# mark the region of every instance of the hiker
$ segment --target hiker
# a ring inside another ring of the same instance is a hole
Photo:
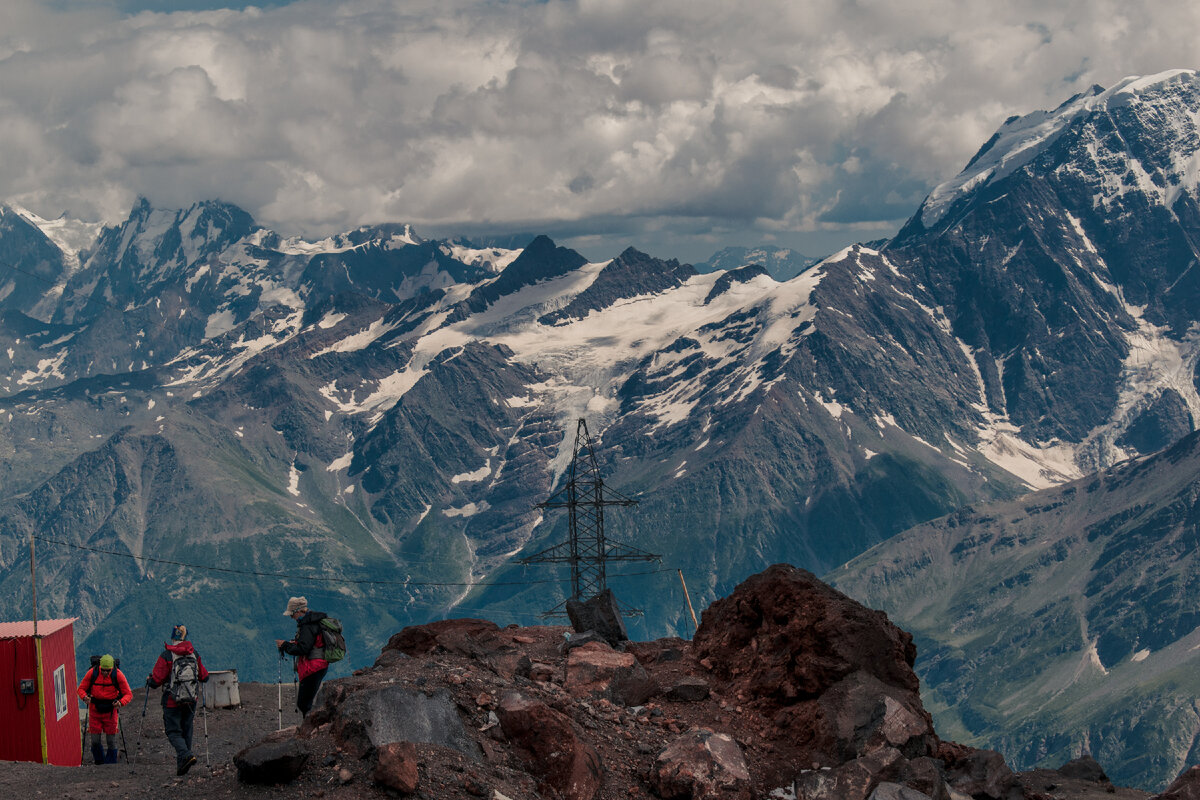
[[[309,611],[305,597],[290,597],[284,615],[291,617],[297,622],[296,637],[290,641],[274,640],[281,654],[287,654],[295,657],[294,667],[299,679],[296,700],[298,710],[304,718],[311,708],[320,685],[328,670],[329,663],[324,658],[324,640],[319,622],[327,616],[324,612]]]
[[[164,687],[162,698],[164,727],[167,738],[175,750],[177,758],[177,776],[185,775],[198,761],[192,752],[193,726],[197,702],[200,696],[200,683],[208,681],[209,675],[193,645],[187,638],[187,628],[180,624],[173,627],[170,642],[164,644],[165,649],[159,656],[145,685],[150,688]]]
[[[132,693],[126,678],[116,665],[116,661],[111,654],[103,654],[92,668],[86,672],[77,689],[78,696],[89,702],[87,731],[91,736],[91,750],[95,764],[116,764],[118,760],[117,737],[119,721],[118,708],[128,704],[132,699]],[[106,740],[107,749],[101,739],[101,733]]]

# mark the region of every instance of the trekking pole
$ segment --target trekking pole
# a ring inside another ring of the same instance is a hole
[[[278,722],[278,730],[282,730],[282,664],[284,660],[284,655],[281,649],[279,654],[277,682]]]
[[[207,724],[207,706],[205,696],[204,684],[200,683],[202,712],[204,735],[206,763],[206,767],[211,774],[211,767],[209,751],[209,744]]]
[[[88,735],[87,730],[90,708],[90,703],[84,708],[82,718],[81,743],[81,763],[83,762],[87,747],[87,741]]]
[[[124,726],[118,720],[118,729],[121,739],[122,747],[122,751],[124,751],[127,764],[131,763],[129,758],[129,754],[124,733]]]
[[[149,687],[145,687],[143,709],[139,726],[139,730],[136,750],[140,760],[142,749],[142,741],[144,729],[144,724],[147,711],[149,692]]]

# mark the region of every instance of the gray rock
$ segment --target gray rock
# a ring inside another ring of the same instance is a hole
[[[750,775],[741,749],[729,735],[706,729],[695,729],[675,739],[657,758],[650,774],[650,782],[659,796],[665,800],[706,800],[720,798],[750,800]]]
[[[351,695],[338,707],[335,725],[362,726],[371,744],[376,747],[402,741],[440,745],[454,749],[475,761],[483,758],[480,749],[465,729],[458,713],[456,705],[449,692],[443,689],[429,695],[400,686],[390,686],[381,689],[362,691]]]
[[[598,595],[586,601],[567,600],[566,610],[574,630],[579,633],[593,632],[599,635],[609,644],[614,646],[629,639],[619,606],[611,589],[606,589]]]

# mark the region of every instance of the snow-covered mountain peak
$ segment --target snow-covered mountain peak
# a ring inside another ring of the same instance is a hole
[[[8,204],[12,211],[37,228],[62,251],[64,264],[72,271],[80,266],[80,252],[89,249],[96,241],[104,226],[100,223],[94,223],[71,219],[64,215],[52,220],[46,219],[18,205]]]
[[[932,190],[917,215],[926,230],[936,225],[957,202],[969,195],[1018,171],[1052,147],[1076,122],[1088,117],[1128,112],[1138,106],[1154,108],[1157,113],[1137,115],[1140,126],[1156,129],[1155,137],[1173,143],[1172,164],[1157,181],[1149,177],[1151,183],[1165,183],[1194,190],[1200,178],[1200,164],[1196,157],[1200,139],[1196,135],[1199,120],[1188,104],[1179,101],[1184,94],[1200,94],[1200,78],[1194,70],[1176,69],[1148,76],[1129,76],[1106,90],[1095,87],[1071,98],[1052,111],[1041,110],[1009,118],[985,144],[960,173]],[[1169,205],[1170,196],[1159,191],[1158,202]],[[1119,184],[1125,176],[1113,176]],[[1125,153],[1136,160],[1136,154]]]

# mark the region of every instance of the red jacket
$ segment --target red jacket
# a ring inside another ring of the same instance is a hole
[[[209,675],[192,643],[186,640],[180,642],[164,644],[165,649],[156,662],[152,672],[147,681],[147,686],[154,688],[165,684],[170,679],[173,658],[172,654],[184,655],[193,653],[196,657],[198,677],[201,682],[207,682]],[[172,708],[177,706],[169,692],[163,691],[163,702],[166,707]]]
[[[92,698],[103,700],[117,700],[119,705],[124,705],[132,701],[132,694],[127,679],[119,669],[115,668],[107,676],[93,667],[86,672],[77,689],[78,696],[82,699],[90,702]]]

